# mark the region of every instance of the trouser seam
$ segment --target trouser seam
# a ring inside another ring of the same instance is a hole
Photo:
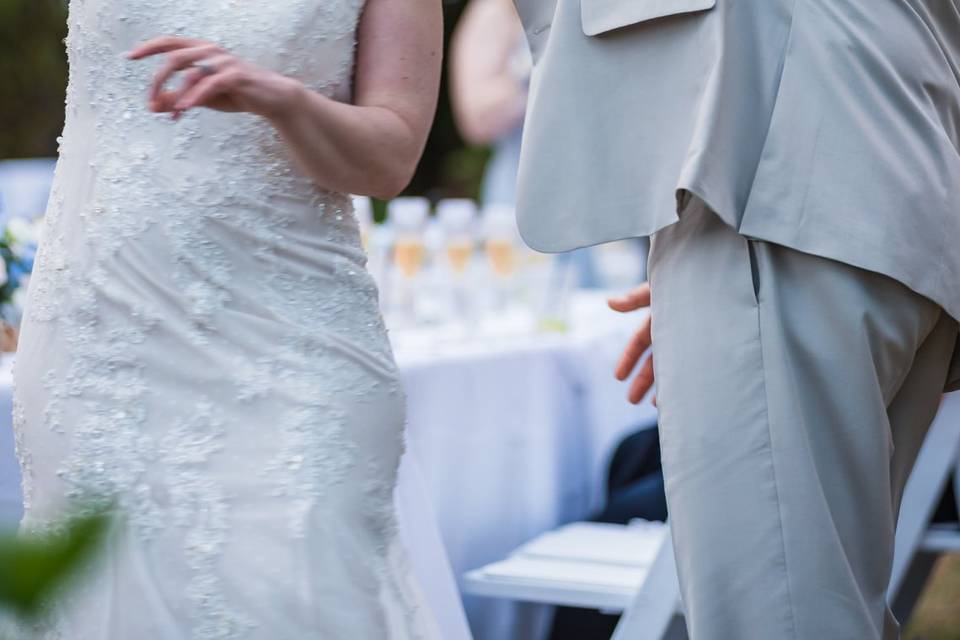
[[[791,631],[791,637],[795,640],[799,637],[797,633],[796,619],[788,566],[782,507],[775,457],[773,447],[774,447],[769,409],[770,405],[764,354],[765,349],[764,345],[760,297],[758,280],[757,285],[757,299],[755,308],[757,316],[757,333],[759,342],[761,379],[763,387],[764,404],[763,410],[767,428],[770,453],[770,459],[778,521],[778,528],[780,536],[781,552],[785,586],[787,591],[787,600],[789,616],[789,627]],[[755,251],[750,251],[751,270],[756,268],[756,273],[760,272]],[[751,241],[747,240],[748,246]]]

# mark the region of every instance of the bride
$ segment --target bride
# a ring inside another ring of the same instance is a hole
[[[423,147],[435,106],[441,57],[441,4],[435,0],[204,0],[72,0],[68,44],[71,69],[61,154],[17,358],[15,418],[26,505],[23,528],[37,531],[66,508],[95,496],[116,506],[119,519],[101,570],[59,609],[44,637],[78,640],[282,639],[381,640],[434,637],[433,624],[421,609],[396,534],[392,496],[403,437],[404,401],[347,193],[392,197],[408,182]]]

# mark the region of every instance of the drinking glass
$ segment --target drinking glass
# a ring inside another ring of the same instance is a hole
[[[484,209],[482,221],[485,253],[494,277],[494,305],[499,311],[508,305],[511,286],[515,277],[519,260],[519,239],[513,207],[504,205],[490,205]]]
[[[448,268],[448,279],[454,317],[470,322],[470,297],[467,290],[466,274],[476,250],[476,229],[477,205],[470,199],[448,199],[440,202],[437,208],[437,219],[443,235],[443,244],[446,264]]]
[[[427,251],[424,239],[424,229],[429,215],[430,203],[426,198],[414,197],[403,197],[392,200],[388,206],[388,218],[394,230],[393,262],[400,276],[398,289],[399,308],[403,321],[416,324],[416,296],[415,281],[423,269]]]

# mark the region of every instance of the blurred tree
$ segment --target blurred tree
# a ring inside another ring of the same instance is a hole
[[[489,156],[489,150],[482,147],[468,147],[459,135],[453,116],[448,94],[448,69],[445,62],[441,84],[440,100],[432,131],[428,140],[424,156],[413,180],[407,191],[407,195],[424,195],[434,200],[446,197],[466,197],[477,198],[484,169]],[[465,7],[467,0],[446,0],[444,4],[445,44],[445,55],[450,38]]]
[[[38,157],[56,155],[56,138],[63,128],[64,104],[67,69],[63,43],[66,32],[66,3],[62,0],[0,0],[0,158]]]

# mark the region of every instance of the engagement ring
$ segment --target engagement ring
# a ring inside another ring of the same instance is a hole
[[[205,75],[209,76],[215,74],[217,71],[216,67],[211,63],[206,61],[199,61],[191,66],[201,71]]]

